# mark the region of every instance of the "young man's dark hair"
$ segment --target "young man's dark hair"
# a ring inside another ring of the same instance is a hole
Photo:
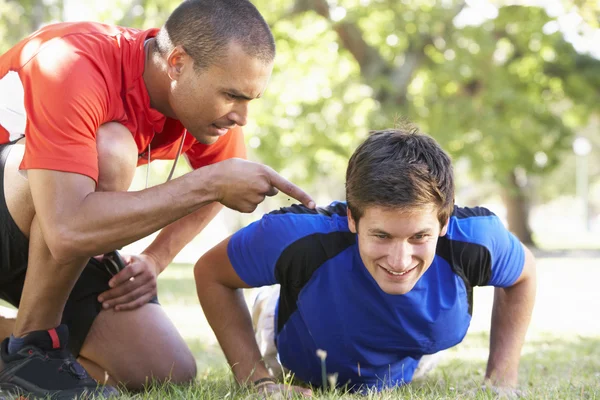
[[[349,160],[346,177],[346,197],[348,206],[357,224],[362,216],[366,207],[375,206],[394,208],[416,209],[432,204],[438,206],[438,218],[442,226],[446,223],[453,210],[454,202],[454,187],[453,170],[450,158],[431,137],[420,133],[414,128],[392,129],[373,132],[357,149]]]
[[[271,62],[275,55],[275,43],[269,27],[254,5],[246,0],[186,0],[175,9],[157,35],[157,50],[163,55],[169,52],[173,47],[180,46],[192,57],[196,69],[201,70],[215,63],[224,56],[228,45],[233,41],[239,44],[247,54],[264,62]]]

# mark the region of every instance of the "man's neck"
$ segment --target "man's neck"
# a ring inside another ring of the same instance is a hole
[[[143,75],[144,82],[150,98],[150,106],[164,115],[168,117],[174,118],[174,114],[168,102],[168,98],[169,80],[163,60],[156,50],[156,41],[153,37],[145,44],[145,63]]]

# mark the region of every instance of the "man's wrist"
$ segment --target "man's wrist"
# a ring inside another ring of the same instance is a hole
[[[199,197],[202,203],[219,202],[222,197],[220,185],[222,178],[218,167],[214,165],[209,165],[198,169],[184,176],[188,177],[193,180],[192,185],[198,185],[198,178],[193,175],[202,174],[200,180],[200,187],[196,186],[194,187],[198,187]]]
[[[156,272],[157,276],[164,270],[169,263],[170,262],[164,262],[162,258],[160,257],[155,253],[149,250],[144,250],[141,254],[150,258],[153,260],[156,268]]]

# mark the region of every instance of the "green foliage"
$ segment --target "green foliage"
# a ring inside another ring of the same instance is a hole
[[[339,23],[317,16],[314,12],[267,14],[277,38],[279,52],[276,71],[265,98],[257,108],[260,128],[249,133],[260,137],[260,145],[256,150],[261,159],[278,168],[290,167],[295,173],[293,178],[310,180],[328,170],[331,163],[341,167],[358,141],[371,129],[390,127],[398,116],[406,116],[437,139],[456,158],[467,158],[476,176],[500,182],[517,167],[530,174],[545,174],[557,166],[563,153],[569,150],[574,129],[586,123],[599,98],[600,63],[595,59],[577,53],[560,33],[543,34],[544,26],[552,20],[541,8],[518,6],[501,7],[496,18],[475,26],[456,27],[452,22],[460,5],[451,4],[446,8],[427,2],[364,1],[346,8],[345,18]],[[345,47],[338,29],[342,23],[359,27],[366,44],[363,54],[375,49],[377,55],[370,64],[360,60],[352,50]],[[409,75],[408,83],[404,86],[397,75]],[[555,109],[565,103],[571,106],[560,114]],[[325,167],[319,154],[327,154],[327,162]]]
[[[540,8],[524,6],[501,6],[496,14],[472,24],[461,24],[456,16],[467,7],[461,1],[331,0],[254,0],[255,4],[272,26],[278,49],[274,73],[264,98],[252,104],[251,124],[246,129],[250,153],[299,183],[321,182],[323,175],[342,183],[347,158],[369,130],[392,127],[398,118],[406,117],[439,140],[455,159],[466,159],[475,178],[501,183],[516,168],[531,176],[545,176],[559,165],[570,148],[573,135],[597,110],[600,98],[600,65],[597,59],[577,52],[561,33],[547,28],[555,19]],[[60,15],[62,1],[27,0],[23,1],[0,0],[0,30],[3,49],[25,35],[40,18],[47,21]],[[175,0],[115,0],[98,15],[98,20],[140,27],[160,26],[179,2]],[[588,1],[578,1],[567,9],[581,13],[588,22],[598,13],[598,6]],[[19,24],[19,15],[25,15],[33,24]]]

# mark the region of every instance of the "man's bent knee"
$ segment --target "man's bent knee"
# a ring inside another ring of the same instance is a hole
[[[130,131],[124,126],[115,122],[111,122],[101,125],[98,130],[96,138],[97,143],[99,174],[98,185],[98,191],[127,191],[132,181],[137,164],[138,154],[137,146]]]
[[[139,389],[149,383],[156,382],[189,383],[196,377],[196,362],[189,348],[161,307],[155,304],[148,304],[135,310],[116,312],[112,310],[103,310],[95,319],[81,349],[80,355],[95,363],[115,381],[124,384],[130,389]]]

